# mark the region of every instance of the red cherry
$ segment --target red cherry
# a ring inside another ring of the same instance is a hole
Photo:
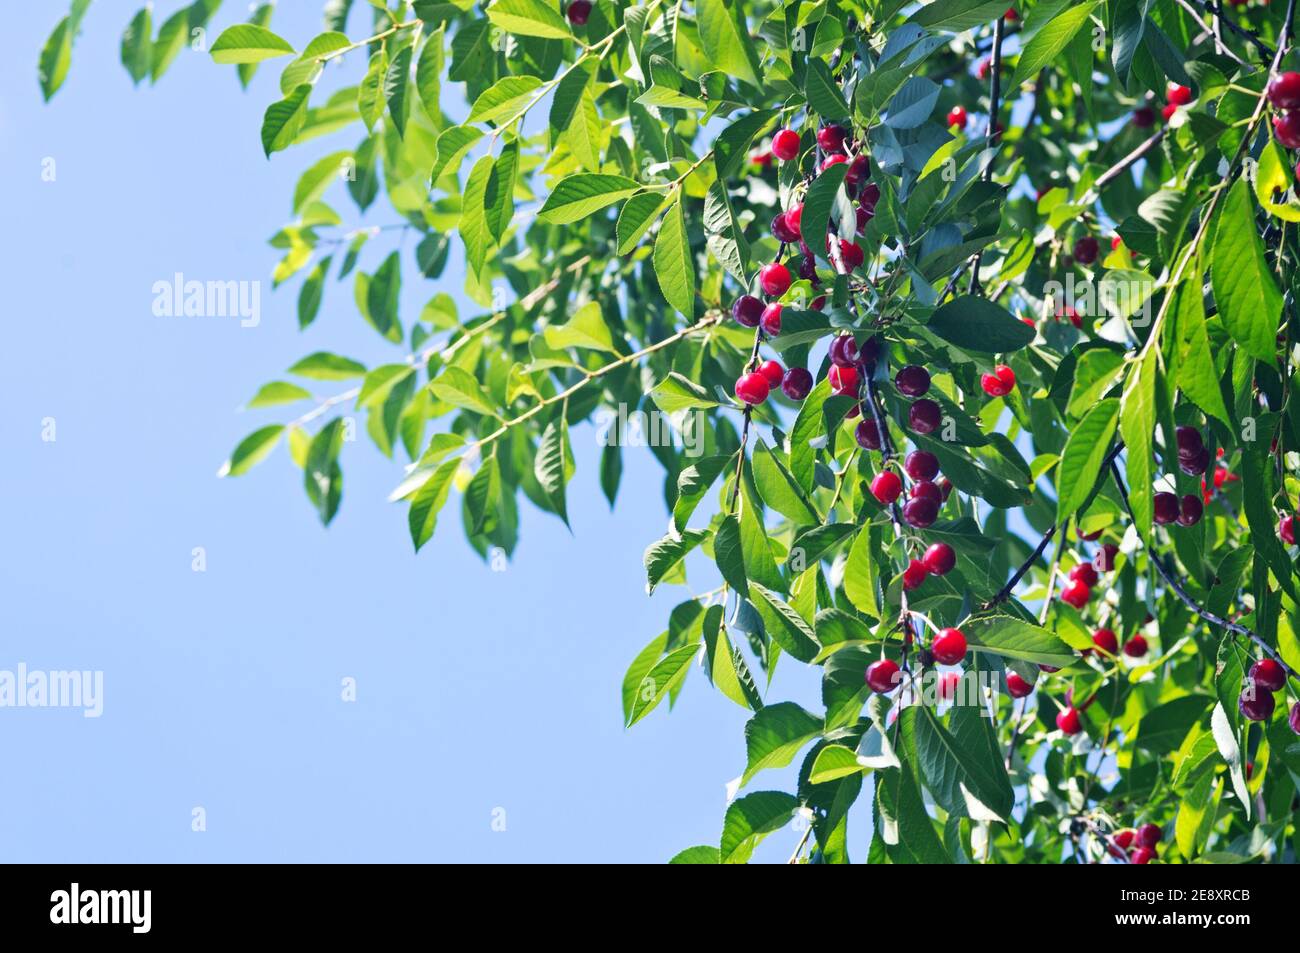
[[[931,545],[925,552],[922,560],[928,571],[932,574],[941,576],[952,570],[956,563],[956,556],[952,547],[945,543],[939,542]]]
[[[857,396],[859,388],[859,377],[856,368],[852,367],[832,366],[828,374],[833,394],[842,395]]]
[[[936,506],[942,503],[942,494],[938,486],[929,480],[921,479],[915,482],[912,487],[909,494],[912,499],[928,499],[934,502]]]
[[[812,390],[814,383],[812,373],[807,369],[802,367],[790,368],[786,373],[781,386],[783,391],[788,398],[798,401],[804,400]]]
[[[950,128],[955,126],[959,129],[965,129],[967,122],[967,110],[963,107],[959,105],[953,107],[947,115],[946,125]]]
[[[1300,109],[1286,112],[1274,117],[1273,122],[1274,133],[1279,143],[1290,150],[1300,148]]]
[[[1256,686],[1248,680],[1247,684],[1239,698],[1239,710],[1244,717],[1252,721],[1268,721],[1272,716],[1275,709],[1275,699],[1273,694],[1269,692],[1256,690]]]
[[[1300,702],[1298,702],[1291,707],[1288,719],[1288,723],[1295,734],[1300,735]]]
[[[876,475],[869,486],[873,495],[881,504],[887,505],[896,501],[901,494],[903,489],[901,480],[895,472],[887,470]]]
[[[765,293],[773,297],[779,297],[787,291],[792,283],[792,279],[789,271],[783,264],[774,262],[763,266],[759,273],[760,285]]]
[[[1155,120],[1155,115],[1153,110],[1145,105],[1136,109],[1133,114],[1132,119],[1134,125],[1139,128],[1148,128],[1154,124]]]
[[[1198,451],[1187,456],[1179,455],[1179,467],[1185,474],[1196,476],[1205,473],[1210,463],[1210,457],[1208,448],[1202,447]]]
[[[1077,240],[1073,247],[1073,256],[1081,265],[1089,265],[1096,261],[1099,253],[1099,242],[1095,236],[1087,235]]]
[[[859,356],[858,348],[854,338],[850,333],[834,337],[829,346],[828,356],[833,365],[848,368],[857,366]]]
[[[932,642],[931,651],[934,657],[940,664],[951,665],[958,664],[965,656],[967,652],[967,640],[963,633],[957,628],[944,628]]]
[[[1173,104],[1167,104],[1161,109],[1162,117],[1166,122],[1170,120],[1177,111],[1177,106]]]
[[[1155,851],[1147,847],[1137,847],[1130,855],[1130,863],[1141,865],[1149,864],[1151,860],[1156,857]]]
[[[927,496],[921,496],[909,500],[903,508],[903,518],[910,525],[917,528],[927,528],[933,524],[938,515],[939,505],[935,500]]]
[[[911,559],[902,576],[904,589],[909,591],[918,587],[925,579],[929,573],[927,567],[921,562],[915,559]]]
[[[1154,509],[1154,522],[1161,525],[1172,523],[1179,517],[1179,500],[1175,494],[1168,492],[1159,492],[1154,495],[1153,505]]]
[[[764,332],[768,335],[774,337],[780,334],[782,319],[783,306],[778,302],[772,302],[763,310],[760,320],[760,324]]]
[[[1278,534],[1281,540],[1290,545],[1294,545],[1296,541],[1295,528],[1295,518],[1292,516],[1285,516],[1280,521],[1278,525]]]
[[[855,210],[856,233],[860,235],[864,233],[867,225],[874,216],[874,209],[862,205],[858,205]]]
[[[961,680],[961,676],[955,672],[942,673],[942,675],[938,682],[938,695],[940,700],[947,701],[952,700],[955,696],[957,687]]]
[[[852,159],[845,177],[845,182],[851,192],[870,174],[869,159],[865,154],[859,154]]]
[[[878,186],[874,183],[868,183],[863,188],[859,198],[861,206],[873,211],[879,199],[880,191]]]
[[[1114,251],[1122,247],[1122,238],[1118,235],[1114,235],[1111,240],[1111,250]]]
[[[1177,106],[1183,106],[1192,102],[1193,98],[1192,90],[1189,87],[1175,84],[1170,84],[1167,96],[1167,101],[1171,104]]]
[[[1101,546],[1093,561],[1094,568],[1101,572],[1108,572],[1113,571],[1115,564],[1115,560],[1119,552],[1118,545],[1107,543]]]
[[[823,172],[836,165],[849,162],[847,157],[841,154],[828,156],[823,162],[821,169]]]
[[[771,224],[771,230],[773,235],[779,242],[791,244],[800,240],[800,231],[790,223],[787,213],[782,212],[773,217]]]
[[[742,295],[733,302],[732,312],[734,319],[744,327],[758,327],[764,308],[763,304],[757,297],[750,295]]]
[[[1191,426],[1183,425],[1175,428],[1177,451],[1179,458],[1192,458],[1199,454],[1204,447],[1203,439],[1199,430]]]
[[[1014,672],[1008,672],[1006,678],[1008,694],[1013,698],[1019,699],[1027,696],[1034,690],[1034,683],[1028,681],[1018,674]]]
[[[772,141],[771,151],[780,161],[789,161],[796,158],[800,149],[801,139],[798,133],[791,129],[782,129],[775,134]]]
[[[909,424],[912,430],[919,434],[929,434],[940,426],[942,419],[942,412],[940,406],[935,402],[927,398],[923,398],[914,402],[909,409]]]
[[[1090,588],[1098,583],[1099,577],[1095,568],[1088,562],[1083,562],[1076,565],[1070,569],[1067,575],[1071,581],[1081,581]]]
[[[993,397],[1001,397],[1007,395],[1014,389],[1016,382],[1014,372],[1008,365],[997,365],[992,373],[986,373],[981,376],[981,386],[986,393]]]
[[[567,17],[572,24],[581,26],[587,24],[593,4],[588,0],[571,0],[566,9]]]
[[[1153,823],[1147,823],[1142,825],[1137,831],[1135,838],[1136,844],[1141,848],[1153,848],[1162,840],[1163,832],[1160,826]]]
[[[844,266],[849,271],[853,271],[862,265],[865,259],[865,251],[857,244],[841,239],[839,243],[840,256]]]
[[[1124,654],[1132,658],[1140,658],[1146,655],[1148,648],[1148,644],[1145,638],[1140,634],[1135,634],[1126,641],[1123,647]]]
[[[1016,22],[1019,18],[1017,12],[1014,8],[1010,8],[1004,13],[1003,18],[1008,22]]]
[[[1282,690],[1286,682],[1286,673],[1280,664],[1271,658],[1266,658],[1255,662],[1249,670],[1248,677],[1259,687],[1270,692],[1277,692]]]
[[[1267,92],[1270,101],[1275,108],[1286,110],[1300,108],[1300,72],[1284,72],[1272,78],[1268,85]]]
[[[1092,642],[1099,648],[1111,655],[1117,654],[1119,648],[1116,634],[1111,630],[1107,628],[1103,628],[1096,631],[1092,636]]]
[[[1077,609],[1081,609],[1089,602],[1091,594],[1089,587],[1080,581],[1072,581],[1062,589],[1061,599]]]
[[[1113,842],[1118,846],[1124,849],[1128,849],[1132,844],[1136,833],[1130,829],[1125,829],[1115,833],[1112,838]]]
[[[978,61],[976,69],[976,75],[978,79],[982,81],[987,79],[991,70],[991,60],[988,56]]]
[[[826,295],[820,295],[812,300],[810,303],[810,309],[823,312],[826,301]]]
[[[1079,733],[1082,728],[1080,714],[1073,706],[1058,713],[1056,717],[1056,725],[1066,736],[1072,736]]]
[[[879,432],[874,419],[864,418],[855,429],[855,439],[862,448],[869,450],[878,450],[882,447]]]
[[[909,365],[900,369],[895,378],[895,384],[899,391],[905,395],[913,398],[922,396],[929,390],[931,382],[930,374],[925,368],[918,365]]]
[[[900,670],[896,663],[888,659],[881,659],[868,666],[865,675],[865,680],[868,686],[875,692],[881,694],[888,694],[896,688],[901,680]]]
[[[939,460],[932,452],[921,450],[915,450],[908,453],[904,461],[904,469],[912,479],[920,481],[932,481],[939,471]],[[936,493],[940,492],[936,486]]]
[[[803,204],[797,203],[785,212],[787,224],[794,230],[796,234],[801,236],[801,231]]]
[[[953,484],[948,479],[944,478],[939,481],[939,484],[943,501],[946,502],[951,494],[953,488]]]
[[[816,137],[818,143],[824,152],[831,153],[837,153],[843,151],[844,144],[847,134],[844,128],[835,124],[829,124],[819,129]]]
[[[1096,541],[1102,534],[1103,530],[1099,529],[1091,533],[1083,533],[1081,529],[1076,523],[1076,535],[1079,540],[1084,541]]]
[[[1191,526],[1199,522],[1203,516],[1204,504],[1200,496],[1192,494],[1186,494],[1180,499],[1180,510],[1177,520],[1180,525]]]
[[[771,389],[780,386],[783,380],[785,372],[783,367],[775,360],[769,360],[760,365],[758,370],[767,380]]]
[[[767,376],[760,372],[755,371],[741,376],[737,381],[735,387],[735,394],[740,400],[749,405],[761,404],[767,399],[771,385]]]
[[[1060,671],[1060,668],[1039,663],[1038,668],[1045,673],[1055,673]]]

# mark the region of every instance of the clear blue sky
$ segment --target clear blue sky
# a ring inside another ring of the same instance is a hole
[[[0,668],[103,670],[104,715],[88,720],[75,710],[0,709],[6,780],[0,787],[0,859],[15,861],[662,861],[689,844],[718,843],[727,782],[743,770],[745,713],[692,672],[676,711],[659,710],[629,732],[622,729],[618,687],[629,660],[661,630],[682,589],[671,586],[646,599],[641,552],[666,529],[661,470],[647,450],[628,450],[622,499],[612,515],[599,494],[592,430],[574,433],[579,469],[569,495],[574,532],[524,503],[519,551],[505,573],[492,572],[464,542],[453,500],[429,546],[412,555],[404,508],[384,501],[403,473],[362,438],[344,448],[344,505],[330,530],[319,526],[284,447],[246,478],[216,480],[216,468],[243,434],[285,415],[237,410],[265,382],[311,351],[329,348],[375,365],[401,357],[356,314],[349,283],[332,282],[319,320],[303,334],[295,327],[296,282],[271,294],[269,276],[277,255],[264,241],[289,219],[293,183],[314,157],[355,145],[355,129],[264,159],[257,134],[263,109],[277,94],[278,67],[263,68],[248,91],[206,55],[184,51],[157,87],[133,89],[118,59],[119,35],[139,3],[97,0],[86,17],[66,85],[46,107],[36,84],[36,56],[64,4],[21,5],[10,12],[9,55],[0,60],[0,181],[4,181],[5,409],[0,416],[2,531],[0,550]],[[242,329],[233,318],[155,318],[152,285],[178,272],[202,280],[263,281],[261,326]],[[278,10],[272,26],[299,46],[320,29],[320,3],[296,0]],[[815,672],[790,664],[779,669],[770,697],[816,705]],[[441,284],[404,282],[405,324],[435,290],[460,291],[456,264]],[[757,859],[785,859],[798,836],[790,828],[771,837]],[[761,775],[749,788],[792,788],[793,768]],[[245,4],[227,0],[210,36],[246,14]],[[850,848],[861,859],[868,835],[860,809]],[[356,209],[337,187],[326,197],[351,222]],[[375,241],[361,265],[372,271],[390,246]],[[342,678],[357,679],[358,701],[340,700]],[[718,584],[707,566],[692,581],[699,592]],[[191,571],[191,550],[206,548],[207,572]],[[193,807],[206,809],[207,832],[191,832]],[[58,439],[42,442],[43,419],[54,418]],[[491,829],[496,808],[506,810],[506,831]],[[56,181],[41,180],[45,159],[55,160]],[[378,201],[370,222],[392,221]],[[180,4],[159,3],[156,21]],[[353,35],[368,11],[356,5]]]

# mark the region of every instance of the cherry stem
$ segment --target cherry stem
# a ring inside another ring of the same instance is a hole
[[[1004,17],[999,17],[994,23],[993,43],[991,56],[990,103],[988,126],[986,133],[986,149],[995,149],[1001,142],[998,126],[1001,92],[1000,77],[1002,61],[1002,42],[1004,34]],[[975,294],[980,293],[979,269],[982,261],[982,249],[972,256],[970,281],[968,293]],[[990,158],[982,172],[983,181],[988,182],[992,180],[993,172],[993,157]]]
[[[1263,57],[1271,59],[1276,55],[1275,50],[1262,40],[1258,32],[1244,28],[1226,15],[1221,4],[1212,0],[1193,0],[1200,6],[1217,18],[1219,23],[1233,33],[1255,46]]]
[[[1053,524],[1043,536],[1027,560],[1021,564],[1009,580],[982,608],[986,610],[994,607],[1010,597],[1015,587],[1032,566],[1036,563],[1057,531],[1057,526]],[[1050,600],[1051,596],[1050,590],[1046,598]]]

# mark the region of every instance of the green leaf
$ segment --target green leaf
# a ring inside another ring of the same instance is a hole
[[[121,61],[135,85],[150,75],[152,54],[152,23],[151,8],[147,6],[138,11],[128,25],[122,36],[120,49]]]
[[[1281,308],[1281,297],[1264,256],[1249,189],[1244,179],[1238,179],[1229,191],[1219,214],[1212,255],[1211,279],[1220,317],[1232,336],[1251,356],[1271,366],[1276,360],[1276,339]]]
[[[1009,616],[996,614],[989,616],[970,619],[961,626],[971,649],[1008,658],[1061,668],[1073,663],[1077,657],[1074,651],[1054,633],[1031,623]]]
[[[831,744],[821,748],[810,770],[809,783],[820,784],[836,780],[853,774],[862,773],[864,768],[858,761],[855,752],[851,749],[841,745]]]
[[[709,536],[708,530],[682,530],[679,536],[668,536],[652,544],[646,549],[643,559],[647,574],[647,594],[651,594],[662,579],[682,561],[688,553]]]
[[[313,437],[308,447],[304,468],[305,489],[323,524],[328,525],[336,514],[341,500],[342,486],[342,473],[337,461],[341,450],[344,435],[342,418],[335,418]]]
[[[664,202],[664,194],[653,191],[644,191],[632,195],[620,211],[616,227],[618,242],[617,254],[625,255],[632,251],[656,220]]]
[[[720,861],[725,864],[747,863],[757,845],[765,836],[789,824],[800,802],[793,796],[783,792],[757,792],[738,798],[729,805],[725,816],[719,851]]]
[[[459,366],[452,365],[448,367],[436,378],[429,383],[429,390],[438,398],[455,406],[486,416],[496,416],[496,410],[491,399],[474,376]]]
[[[695,6],[700,42],[708,62],[712,68],[760,88],[759,63],[744,16],[741,3],[735,0],[729,4],[724,0],[697,0]]]
[[[821,522],[821,518],[784,464],[760,439],[756,444],[752,460],[753,473],[756,486],[765,504],[800,525],[817,524]]]
[[[48,102],[63,84],[70,66],[72,45],[75,29],[71,17],[64,17],[56,26],[47,39],[40,54],[38,62],[38,79],[44,101]]]
[[[318,262],[305,280],[300,290],[297,306],[298,320],[300,329],[307,327],[315,320],[322,302],[324,282],[332,261],[329,255]]]
[[[683,410],[694,409],[709,409],[720,405],[705,390],[677,372],[671,372],[650,391],[650,398],[662,412],[671,416]]]
[[[369,61],[367,71],[357,89],[357,101],[358,111],[367,131],[371,129],[382,114],[385,106],[384,91],[384,83],[387,72],[388,65],[386,48],[381,48],[372,55]]]
[[[750,581],[750,591],[754,605],[763,621],[766,633],[786,652],[800,661],[808,662],[817,656],[821,647],[816,640],[812,629],[797,612],[782,600],[778,594],[758,583]]]
[[[1158,351],[1154,348],[1148,348],[1145,357],[1133,364],[1129,372],[1120,405],[1119,428],[1126,447],[1126,467],[1129,485],[1129,500],[1133,511],[1136,527],[1143,540],[1150,542],[1152,529],[1154,468],[1153,435],[1155,427],[1155,395]]]
[[[484,210],[488,230],[495,241],[499,244],[510,227],[514,212],[513,196],[519,162],[519,141],[512,139],[502,149],[494,164],[485,189]]]
[[[747,765],[741,780],[741,786],[746,785],[761,769],[785,767],[807,742],[821,734],[823,726],[822,720],[791,701],[766,706],[749,720],[745,727]]]
[[[949,32],[957,33],[987,24],[996,19],[1005,11],[1006,7],[995,0],[933,0],[923,6],[909,18],[909,22],[926,27],[931,27]]]
[[[398,306],[401,284],[400,252],[393,251],[386,258],[371,278],[366,290],[367,317],[381,334],[395,342],[402,340],[402,331],[398,317]]]
[[[1158,757],[1177,751],[1194,724],[1198,722],[1213,699],[1207,695],[1186,695],[1163,703],[1143,715],[1137,729],[1137,734],[1134,745]]]
[[[436,147],[436,157],[432,170],[430,181],[436,183],[444,174],[457,172],[463,159],[477,141],[484,136],[480,130],[467,126],[451,126],[438,135]]]
[[[1296,199],[1292,190],[1291,182],[1281,150],[1273,139],[1268,138],[1262,150],[1255,173],[1255,195],[1261,206],[1272,215],[1288,222],[1300,222],[1300,203]]]
[[[747,272],[749,265],[749,245],[736,218],[723,182],[719,180],[710,185],[705,198],[703,221],[707,248],[730,275],[743,284],[748,284]],[[624,205],[625,213],[637,196]]]
[[[572,455],[569,446],[568,426],[565,417],[561,415],[548,423],[540,442],[534,464],[534,475],[558,516],[568,525],[566,502],[566,484],[569,474],[569,462]]]
[[[543,330],[544,339],[548,347],[558,350],[572,347],[618,353],[614,346],[611,333],[604,319],[599,301],[590,301],[579,309],[567,323],[553,327],[549,326]]]
[[[1041,28],[1024,47],[1017,62],[1017,66],[1008,86],[1008,90],[1013,90],[1045,68],[1060,61],[1061,55],[1081,28],[1087,24],[1096,6],[1096,1],[1069,7]]]
[[[328,352],[316,352],[299,361],[289,368],[288,372],[296,375],[319,380],[345,380],[362,376],[366,373],[365,365],[350,359]]]
[[[921,705],[914,719],[913,726],[921,771],[927,786],[946,811],[964,814],[975,820],[1008,820],[1014,801],[1012,787],[1006,770],[995,750],[975,736],[987,726],[981,726],[982,714],[973,706],[956,706],[953,713],[954,728],[961,722],[964,737],[958,738],[944,727],[930,707]]]
[[[724,182],[734,177],[748,160],[750,147],[754,139],[770,127],[778,114],[771,110],[754,110],[736,119],[716,136],[713,143],[714,162],[718,180]]]
[[[319,160],[306,170],[299,179],[294,191],[293,206],[294,214],[300,215],[307,206],[321,198],[330,184],[351,168],[350,163],[354,154],[349,150],[342,150],[328,155]]]
[[[285,429],[283,425],[276,424],[261,428],[245,437],[237,446],[229,459],[218,472],[219,477],[242,475],[268,456],[276,445]]]
[[[436,119],[441,116],[441,78],[445,65],[446,42],[445,37],[445,26],[441,26],[426,39],[416,66],[416,85],[417,91],[428,115]]]
[[[487,17],[494,24],[506,31],[521,36],[532,36],[552,39],[571,40],[572,34],[565,20],[555,8],[540,0],[496,0],[486,10]]]
[[[452,457],[443,461],[429,477],[412,498],[408,513],[408,522],[412,541],[417,552],[431,537],[436,526],[438,513],[446,502],[453,479],[461,464],[461,457]]]
[[[689,671],[691,663],[699,652],[700,647],[698,642],[678,649],[670,653],[652,667],[640,682],[632,701],[631,715],[627,727],[634,725],[657,706],[672,691],[681,684]]]
[[[718,848],[706,845],[698,845],[686,849],[678,853],[670,860],[668,864],[717,864],[721,862]]]
[[[664,297],[674,309],[688,318],[694,316],[695,286],[695,274],[681,202],[677,201],[665,212],[654,247],[653,258],[655,274]]]
[[[674,525],[679,531],[684,529],[690,517],[720,473],[729,466],[734,466],[734,455],[716,455],[706,457],[683,469],[677,479],[678,496],[673,508]]]
[[[302,84],[282,100],[272,103],[265,111],[261,129],[261,139],[265,154],[268,158],[274,152],[283,150],[293,143],[301,131],[306,120],[308,109],[308,98],[312,87],[308,84]]]
[[[392,57],[384,79],[384,98],[399,136],[404,136],[408,112],[407,92],[409,87],[410,71],[413,52],[411,46],[405,46]]]
[[[928,328],[939,337],[965,350],[994,354],[1011,352],[1025,347],[1033,340],[1035,332],[1000,306],[982,297],[966,295],[954,298],[935,311],[928,322]]]
[[[848,163],[838,163],[823,170],[813,181],[806,194],[801,219],[801,230],[810,235],[819,235],[826,232],[831,211],[839,194],[848,168]],[[827,254],[822,242],[814,242],[811,247],[815,255],[827,261]]]
[[[847,119],[850,114],[848,106],[826,63],[822,59],[812,58],[808,62],[805,92],[809,107],[825,120]]]
[[[1087,500],[1099,475],[1117,425],[1120,403],[1117,399],[1109,398],[1098,403],[1072,430],[1065,446],[1057,474],[1058,505],[1056,515],[1056,525],[1063,525]]]
[[[733,515],[727,515],[719,525],[714,540],[715,561],[723,579],[731,589],[743,598],[749,598],[749,587],[745,567],[739,520]]]
[[[862,527],[856,536],[848,555],[844,570],[844,581],[845,593],[850,601],[858,610],[871,617],[876,618],[880,617],[881,611],[877,596],[876,566],[873,558],[869,527]]]
[[[1225,426],[1231,427],[1232,423],[1223,396],[1211,351],[1206,328],[1201,275],[1195,272],[1187,277],[1177,290],[1177,299],[1171,310],[1176,322],[1174,335],[1177,351],[1177,382],[1180,390],[1207,414],[1217,417]]]
[[[311,398],[311,393],[298,385],[281,381],[273,381],[262,386],[246,406],[251,409],[288,403]]]
[[[285,55],[291,55],[296,52],[291,45],[271,31],[252,23],[235,24],[224,30],[211,47],[210,54],[217,64],[250,64]]]
[[[495,162],[491,155],[485,155],[476,162],[466,183],[462,203],[462,210],[458,228],[466,249],[467,261],[474,275],[481,272],[486,261],[487,253],[492,241],[487,219],[486,205],[488,185],[492,176]]]
[[[541,84],[541,80],[534,76],[507,76],[498,80],[477,97],[465,122],[471,124],[497,121],[499,125],[506,125],[516,117],[521,109],[534,97],[536,91]],[[500,123],[501,118],[506,116],[506,122]]]

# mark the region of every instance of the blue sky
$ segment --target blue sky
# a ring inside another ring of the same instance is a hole
[[[727,784],[743,770],[745,713],[692,673],[675,712],[657,711],[629,732],[622,729],[618,687],[629,660],[663,628],[680,587],[645,596],[641,551],[666,530],[661,470],[647,450],[628,450],[620,504],[612,514],[599,493],[592,430],[574,433],[579,469],[570,490],[571,534],[555,517],[521,506],[521,545],[506,572],[492,572],[463,540],[453,503],[420,556],[412,555],[404,508],[384,501],[403,473],[362,438],[344,448],[344,506],[328,531],[319,526],[284,447],[245,478],[216,480],[216,469],[243,434],[289,415],[237,408],[304,354],[328,348],[373,365],[402,357],[356,314],[349,283],[331,283],[319,320],[303,334],[295,326],[296,281],[271,294],[269,277],[277,255],[264,241],[288,220],[296,177],[317,157],[356,144],[354,129],[264,159],[257,133],[264,108],[277,94],[278,67],[262,68],[248,91],[206,55],[185,50],[157,87],[133,89],[118,59],[119,34],[139,4],[102,0],[91,5],[64,89],[44,106],[36,82],[36,56],[62,4],[22,5],[12,14],[11,55],[0,60],[0,175],[5,183],[6,407],[0,421],[4,542],[0,549],[0,668],[103,670],[103,716],[91,720],[69,709],[0,709],[7,782],[0,786],[0,858],[13,861],[662,861],[687,845],[718,842]],[[155,317],[152,286],[178,272],[199,280],[263,281],[260,325],[242,329],[234,318]],[[320,30],[319,2],[282,3],[272,26],[299,46]],[[769,698],[816,704],[816,673],[790,664],[779,670]],[[404,282],[405,324],[437,289],[460,294],[456,262],[440,284]],[[771,837],[757,859],[785,859],[799,835],[790,828]],[[761,775],[750,787],[792,789],[793,768]],[[244,4],[227,1],[210,34],[245,16]],[[325,197],[352,223],[357,210],[337,187]],[[361,266],[372,271],[391,247],[387,238],[370,248]],[[868,835],[862,809],[850,848],[861,859]],[[342,679],[356,678],[357,702],[341,701]],[[191,831],[193,808],[205,809],[207,831]],[[205,548],[207,571],[192,571],[193,548]],[[717,585],[707,569],[692,580],[699,592]],[[378,201],[369,223],[393,221]],[[505,810],[505,831],[493,830],[494,811]],[[180,1],[158,4],[157,21]],[[49,418],[57,439],[41,439]]]

